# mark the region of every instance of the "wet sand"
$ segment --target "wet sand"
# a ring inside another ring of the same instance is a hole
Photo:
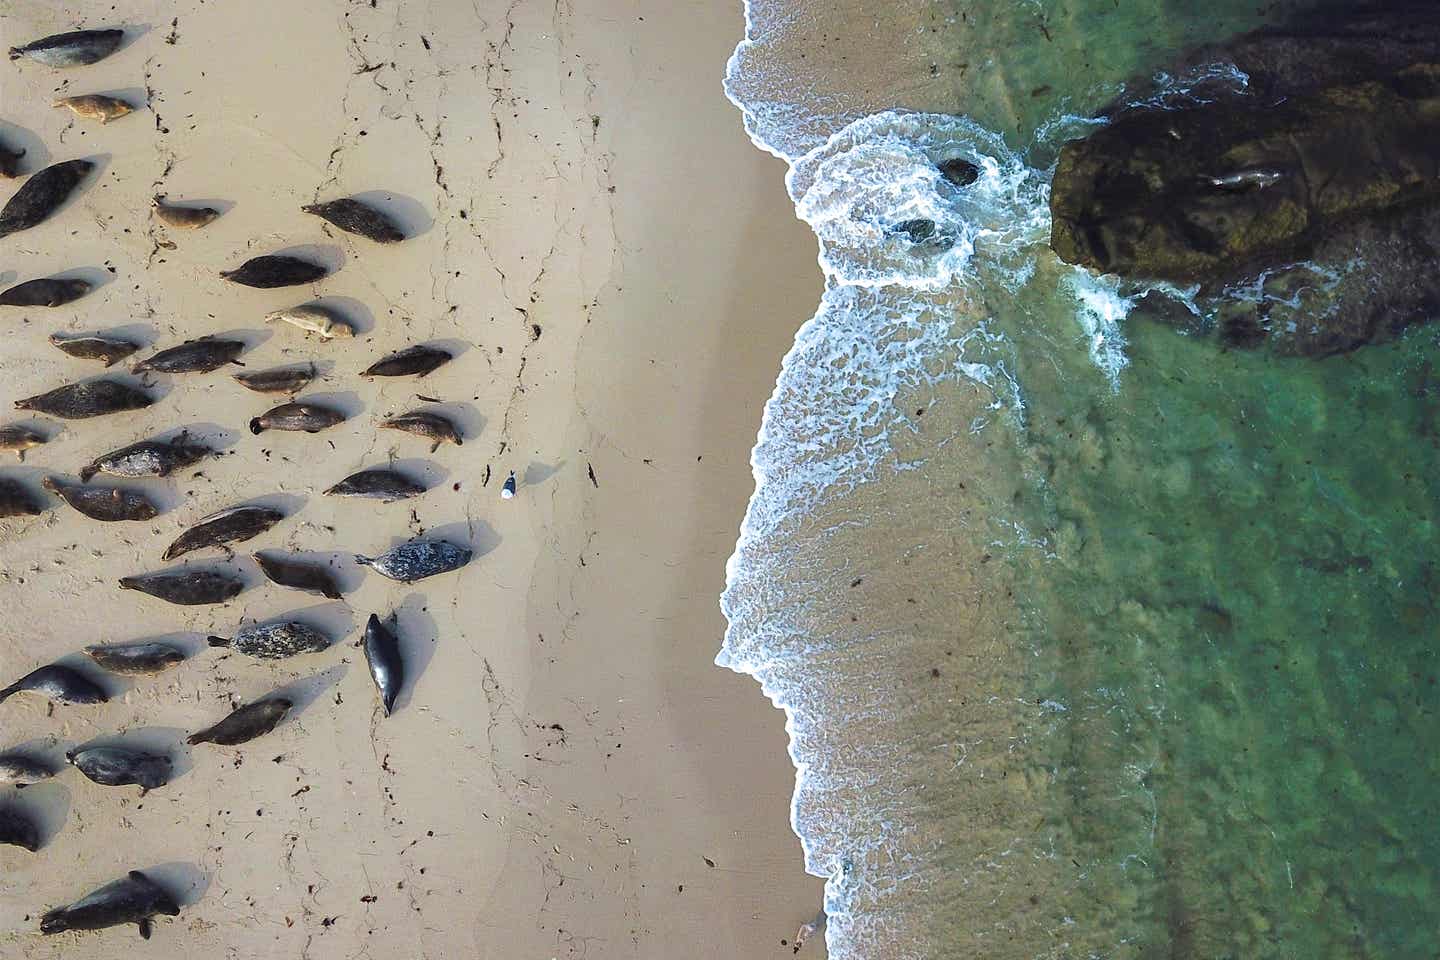
[[[54,439],[4,471],[37,489],[42,475],[72,476],[97,453],[184,426],[225,454],[169,479],[120,482],[148,493],[164,512],[152,522],[97,524],[54,500],[40,518],[0,521],[0,591],[8,614],[0,654],[7,678],[94,644],[171,635],[196,655],[161,678],[110,683],[109,705],[55,708],[28,694],[0,704],[6,747],[26,742],[45,755],[113,735],[176,755],[177,779],[141,799],[136,788],[100,788],[71,771],[9,798],[43,818],[48,842],[39,854],[0,847],[0,949],[27,957],[103,957],[137,942],[133,929],[41,938],[37,915],[133,868],[151,869],[183,895],[180,918],[158,922],[147,955],[422,956],[790,956],[781,944],[819,906],[820,881],[805,876],[786,818],[793,778],[781,723],[750,681],[710,664],[725,626],[716,602],[751,482],[747,456],[782,353],[819,296],[812,235],[790,216],[780,164],[751,147],[718,83],[742,24],[737,3],[674,10],[670,4],[266,3],[122,3],[96,23],[38,3],[16,4],[0,26],[6,46],[78,26],[135,25],[122,51],[94,66],[58,72],[27,61],[4,64],[0,136],[29,149],[27,166],[89,156],[102,168],[54,220],[3,241],[3,284],[73,270],[102,285],[61,309],[4,309],[3,404],[100,372],[45,343],[50,332],[119,329],[158,348],[221,331],[247,341],[246,370],[315,359],[323,375],[302,397],[339,406],[351,419],[321,434],[248,433],[245,422],[279,400],[244,391],[225,371],[153,378],[154,407],[84,422],[15,417],[48,428]],[[183,527],[219,508],[259,499],[282,506],[288,518],[237,552],[249,589],[225,607],[178,608],[115,587],[117,577],[163,567],[159,554]],[[204,646],[203,635],[286,614],[302,615],[339,639],[331,651],[270,665]],[[404,587],[352,563],[420,532],[469,544],[478,556],[463,571]],[[357,641],[367,615],[396,610],[411,679],[390,718],[381,718]],[[297,695],[294,715],[268,737],[239,748],[180,745],[185,735],[278,686]],[[251,549],[312,551],[335,568],[347,594],[339,603],[267,585],[247,558]],[[343,234],[298,211],[301,204],[359,193],[392,212],[414,238],[390,247]],[[294,248],[340,269],[313,287],[250,291],[218,278],[248,257]],[[385,505],[326,497],[320,492],[345,475],[392,461],[432,486],[421,498]],[[378,419],[422,405],[439,399],[465,432],[464,446],[439,448],[375,426]],[[326,344],[263,320],[266,312],[319,298],[353,320],[359,336]],[[363,380],[357,374],[376,358],[412,343],[442,344],[458,356],[425,379]],[[149,106],[103,127],[74,122],[51,99],[105,91]],[[225,215],[198,233],[162,228],[147,212],[154,193],[220,206]],[[520,496],[503,503],[498,486],[514,469]]]

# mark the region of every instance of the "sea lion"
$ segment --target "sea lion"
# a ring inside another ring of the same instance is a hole
[[[40,849],[40,837],[38,828],[30,819],[14,807],[2,807],[0,811],[0,844],[19,846],[33,853]]]
[[[344,320],[325,308],[317,305],[301,305],[294,307],[272,312],[266,315],[266,321],[278,321],[288,323],[310,333],[315,333],[323,340],[353,337],[354,329]]]
[[[256,288],[274,288],[314,282],[326,276],[329,272],[328,267],[288,255],[266,255],[250,259],[234,270],[221,272],[221,277],[235,283]]]
[[[423,377],[453,358],[452,354],[441,349],[423,345],[416,345],[401,350],[379,360],[362,372],[361,377],[383,377],[412,375]]]
[[[141,787],[141,795],[166,784],[171,777],[172,761],[168,756],[119,747],[96,746],[79,748],[68,751],[65,755],[67,761],[93,782],[106,786],[118,786],[137,785]]]
[[[171,895],[141,872],[132,870],[123,878],[104,885],[72,904],[47,911],[42,917],[40,930],[45,935],[71,930],[96,930],[123,924],[136,923],[142,937],[148,940],[151,935],[151,918],[158,915],[177,916],[181,910]]]
[[[15,409],[31,410],[65,419],[83,419],[149,407],[154,400],[143,392],[117,381],[101,379],[66,385],[39,395],[14,401]]]
[[[427,488],[396,471],[384,468],[362,470],[348,476],[324,491],[324,495],[375,499],[387,503],[423,494]]]
[[[405,234],[388,216],[361,201],[351,198],[343,198],[331,201],[303,206],[302,211],[320,217],[343,231],[365,237],[380,243],[393,243],[406,239]]]
[[[92,333],[69,335],[53,332],[48,339],[53,346],[70,356],[87,360],[100,360],[107,367],[131,355],[139,349],[140,345],[129,340]]]
[[[95,166],[92,162],[84,160],[71,160],[49,166],[35,173],[21,186],[0,211],[0,237],[33,227],[44,221],[62,205],[78,185]]]
[[[29,280],[0,292],[0,305],[26,307],[58,307],[74,301],[86,295],[93,287],[89,282],[78,278],[47,277]]]
[[[185,660],[186,656],[183,651],[169,644],[151,641],[141,641],[128,643],[86,646],[83,652],[100,667],[110,672],[125,675],[152,675],[160,673]]]
[[[157,508],[141,493],[113,488],[63,484],[55,477],[47,476],[41,481],[44,488],[58,496],[83,515],[92,519],[105,522],[150,520],[159,515]]]
[[[379,694],[385,715],[389,716],[404,681],[404,667],[400,652],[398,637],[392,629],[386,627],[375,614],[369,616],[363,637],[363,647],[370,673]]]
[[[451,443],[458,446],[464,444],[457,427],[447,418],[427,411],[412,411],[383,420],[380,424],[380,428],[399,430],[432,440],[430,451],[435,452],[442,443]]]
[[[55,775],[55,771],[48,765],[26,755],[18,753],[6,753],[0,756],[0,783],[13,784],[19,789],[50,779]]]
[[[62,68],[93,64],[113,53],[119,47],[124,35],[122,29],[106,29],[73,31],[49,36],[21,46],[8,48],[9,59],[13,61],[24,57],[52,67]]]
[[[168,203],[162,195],[153,197],[153,210],[156,217],[168,226],[183,229],[196,229],[206,226],[221,215],[220,211],[208,206],[195,207]]]
[[[0,142],[0,176],[9,179],[14,178],[20,174],[20,161],[27,153],[26,149],[12,150]]]
[[[316,377],[317,371],[313,362],[303,366],[278,367],[260,371],[235,374],[231,377],[246,388],[259,393],[298,393]]]
[[[242,341],[203,337],[158,352],[133,366],[131,371],[137,374],[148,372],[171,373],[202,373],[212,371],[228,363],[234,363],[247,345]]]
[[[251,556],[268,579],[279,585],[299,590],[316,593],[334,600],[342,599],[342,593],[328,570],[323,567],[257,552]]]
[[[123,577],[118,582],[122,589],[135,590],[173,604],[187,606],[225,603],[244,590],[244,581],[217,571],[180,569]]]
[[[271,732],[279,723],[294,704],[291,700],[277,696],[270,696],[237,708],[217,723],[188,737],[187,744],[194,745],[206,742],[230,746],[242,744]]]
[[[0,477],[0,518],[19,516],[35,516],[43,512],[42,508],[31,493],[15,480],[5,477]]]
[[[455,570],[467,564],[472,556],[472,551],[443,540],[415,540],[400,545],[374,558],[356,554],[356,562],[370,567],[389,579],[404,583],[410,583],[432,576]]]
[[[269,529],[285,517],[284,513],[276,509],[253,505],[241,505],[222,510],[204,517],[181,534],[165,551],[162,559],[171,560],[195,550],[249,540]]]
[[[238,629],[230,639],[210,635],[208,640],[211,647],[228,647],[240,653],[259,659],[281,659],[300,654],[324,651],[330,646],[330,639],[314,628],[296,621],[277,621],[265,623],[256,623]]]
[[[135,108],[128,102],[119,98],[101,94],[88,94],[61,98],[52,103],[52,107],[69,109],[74,115],[82,119],[98,121],[103,124],[132,113]]]
[[[127,477],[165,477],[175,470],[182,469],[216,453],[211,447],[187,442],[188,433],[184,431],[170,441],[148,440],[137,442],[102,455],[78,471],[80,479],[88,482],[97,472]]]
[[[314,433],[342,422],[346,419],[345,415],[332,409],[312,404],[291,402],[277,406],[250,421],[249,428],[252,433],[257,435],[266,430],[296,431]]]
[[[33,429],[19,424],[0,426],[0,451],[11,452],[15,453],[19,461],[24,461],[26,450],[47,443],[46,437]]]
[[[0,703],[19,692],[32,692],[41,694],[56,703],[77,704],[95,704],[108,702],[109,697],[99,686],[75,670],[60,664],[49,664],[36,669],[0,691]]]

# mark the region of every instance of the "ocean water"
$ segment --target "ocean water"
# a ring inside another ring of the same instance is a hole
[[[1317,361],[1235,349],[1142,318],[1135,290],[1059,262],[1047,248],[1049,175],[1060,143],[1087,131],[1098,108],[1151,77],[1169,105],[1193,101],[1200,78],[1245,86],[1244,74],[1216,63],[1192,75],[1157,75],[1181,50],[1296,14],[1298,4],[1104,0],[959,2],[752,0],[725,86],[756,146],[785,158],[795,212],[815,230],[826,292],[784,361],[751,457],[756,483],[721,599],[729,626],[717,663],[754,676],[786,715],[798,781],[791,815],[811,872],[826,878],[827,950],[836,958],[1426,958],[1440,954],[1440,327],[1417,326],[1397,341]],[[1237,286],[1232,301],[1274,298],[1290,323],[1326,308],[1328,266],[1300,290]],[[959,156],[977,165],[979,180],[961,189],[937,175],[935,161]]]

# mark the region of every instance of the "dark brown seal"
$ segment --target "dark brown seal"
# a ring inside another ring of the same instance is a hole
[[[180,535],[165,551],[162,559],[171,560],[195,550],[248,540],[266,531],[284,518],[285,514],[277,509],[253,505],[241,505],[219,511],[203,518]]]
[[[92,162],[84,160],[71,160],[49,166],[32,175],[16,192],[0,211],[0,237],[33,227],[44,221],[61,206],[94,166]]]
[[[191,745],[208,742],[223,745],[238,745],[272,732],[293,705],[291,700],[278,696],[271,696],[239,707],[215,724],[188,737],[186,742]]]
[[[153,404],[153,399],[143,392],[117,381],[99,379],[63,386],[39,395],[15,401],[14,405],[17,409],[30,410],[66,419],[82,419],[144,408]]]
[[[301,211],[318,216],[345,232],[362,236],[380,243],[393,243],[406,239],[405,234],[390,218],[380,211],[354,198],[343,198],[331,201],[303,206]]]
[[[329,271],[325,266],[288,255],[267,255],[249,259],[237,269],[220,273],[223,278],[242,285],[258,288],[274,288],[314,282],[326,276]]]

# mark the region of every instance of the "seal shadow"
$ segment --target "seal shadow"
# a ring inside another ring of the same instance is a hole
[[[47,166],[52,162],[52,156],[43,139],[36,133],[7,121],[0,120],[0,142],[12,151],[23,150],[24,153],[19,162],[22,171],[16,179],[18,181]]]
[[[310,705],[321,698],[329,689],[337,685],[349,670],[349,664],[343,662],[331,666],[317,673],[309,675],[280,686],[261,696],[282,696],[291,701],[292,706],[276,729],[282,729],[297,721]]]
[[[232,506],[244,506],[263,507],[280,511],[287,520],[297,515],[303,508],[307,501],[306,497],[297,494],[282,492],[277,492],[247,499],[234,504]],[[230,546],[238,553],[246,553],[245,547],[254,541],[244,541]],[[256,540],[266,535],[262,533]]]
[[[185,434],[187,440],[208,446],[220,453],[233,449],[237,444],[241,434],[234,428],[208,421],[187,424],[183,426],[170,428],[152,435],[148,438],[170,442]],[[214,458],[207,458],[185,469],[193,476],[194,471],[204,469],[206,463]],[[180,474],[173,474],[168,478],[151,478],[161,480],[171,480]]]
[[[273,251],[269,255],[293,257],[326,267],[328,274],[332,275],[341,269],[346,263],[345,253],[339,246],[328,244],[299,244]],[[306,286],[302,284],[295,286]]]
[[[433,228],[434,218],[424,206],[412,197],[388,191],[377,190],[354,194],[353,198],[380,211],[393,221],[405,235],[406,241],[425,234]]]
[[[4,421],[6,426],[22,426],[38,433],[45,438],[47,444],[66,432],[66,423],[41,418],[38,414],[37,416],[24,416],[13,418],[5,417]],[[25,461],[20,461],[12,455],[7,455],[6,459],[18,464]],[[18,413],[25,414],[29,411],[16,411]]]
[[[121,26],[122,35],[120,44],[111,56],[127,49],[141,37],[149,33],[154,29],[153,25],[146,23],[134,23]]]
[[[312,403],[336,410],[344,415],[347,421],[354,419],[365,409],[365,402],[356,391],[333,391],[305,394],[298,398],[299,402]],[[324,436],[323,432],[313,435],[314,439],[320,439]]]
[[[436,622],[429,614],[427,597],[419,592],[406,595],[395,612],[396,628],[405,675],[405,680],[397,697],[392,713],[408,708],[420,680],[434,657],[438,634]]]
[[[125,340],[135,344],[142,350],[152,347],[158,338],[157,333],[152,325],[140,323],[131,323],[104,328],[93,328],[81,326],[70,329],[54,331],[63,337],[73,337],[96,335]],[[131,361],[132,357],[128,357],[107,369],[115,369],[123,367]],[[76,363],[97,364],[100,362],[76,359]]]
[[[415,411],[435,414],[450,420],[456,427],[462,441],[468,441],[480,434],[488,420],[472,404],[460,402],[445,402],[422,392],[413,395],[416,403],[404,402],[389,404],[380,419],[384,419]],[[413,444],[422,444],[431,442],[422,437],[414,437]]]
[[[13,270],[0,271],[0,286],[9,287],[14,281],[18,279],[18,272]]]
[[[445,351],[450,355],[453,361],[472,349],[473,345],[470,341],[457,338],[442,338],[425,341],[417,345]],[[425,378],[416,378],[422,382]],[[437,369],[445,369],[443,365]]]
[[[151,754],[168,756],[171,762],[171,774],[166,784],[156,791],[169,789],[170,785],[188,774],[193,768],[193,758],[185,741],[189,731],[171,727],[138,727],[111,734],[106,734],[76,745],[75,749],[95,747],[119,747]],[[102,789],[131,789],[106,787]]]
[[[352,554],[334,551],[310,551],[299,549],[296,539],[297,528],[281,547],[255,551],[294,562],[303,563],[325,569],[332,577],[341,594],[348,594],[357,588],[363,580],[363,574],[358,565],[345,562]],[[272,583],[267,578],[266,582],[280,592],[291,591],[303,597],[306,592]],[[314,524],[300,525],[307,529],[322,529]]]
[[[61,832],[67,821],[72,802],[72,792],[64,785],[52,780],[10,790],[7,805],[36,825],[42,851]]]
[[[67,269],[51,275],[58,279],[78,279],[89,283],[92,289],[80,299],[88,298],[105,286],[115,281],[116,275],[104,267],[87,266]]]
[[[343,296],[327,295],[308,301],[306,305],[321,307],[334,313],[353,329],[355,336],[362,336],[375,329],[376,323],[374,314],[366,304],[354,298]],[[296,333],[303,335],[297,328]],[[310,338],[316,336],[311,333]]]
[[[217,332],[208,333],[201,337],[192,339],[224,339],[240,341],[246,345],[241,353],[242,358],[247,354],[274,337],[274,331],[269,328],[238,328]],[[242,362],[237,364],[233,362],[219,369],[226,370],[232,367],[242,367],[247,366]],[[240,372],[236,370],[230,372]]]
[[[458,522],[427,530],[423,535],[423,539],[443,539],[455,544],[469,547],[473,553],[471,563],[488,554],[498,547],[503,539],[493,527],[483,520],[477,520],[472,523]],[[406,541],[397,541],[395,545]]]
[[[554,464],[546,464],[534,461],[527,466],[521,479],[524,486],[536,486],[546,481],[556,474],[568,461],[561,460]]]
[[[332,601],[324,600],[311,606],[292,610],[263,618],[263,622],[295,621],[317,629],[330,640],[330,649],[341,644],[355,629],[354,612],[344,601]],[[257,567],[256,572],[263,579]]]
[[[210,884],[210,875],[193,863],[174,861],[143,868],[141,872],[165,889],[180,907],[190,906],[202,899]]]
[[[420,458],[400,458],[390,457],[383,463],[363,467],[360,469],[389,469],[425,487],[425,492],[412,499],[417,499],[437,489],[450,474],[450,469],[432,460]],[[398,502],[411,502],[407,500]]]

